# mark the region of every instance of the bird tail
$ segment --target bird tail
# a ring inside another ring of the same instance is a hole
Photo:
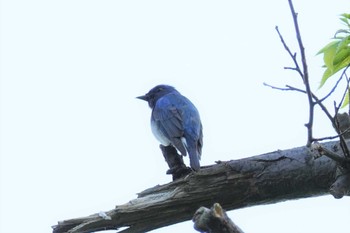
[[[198,171],[200,168],[200,161],[199,163],[200,158],[200,154],[198,152],[196,147],[194,146],[190,146],[186,149],[188,149],[188,152],[190,160],[190,164],[191,168],[195,171]]]

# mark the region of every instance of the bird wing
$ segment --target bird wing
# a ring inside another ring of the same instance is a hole
[[[178,97],[172,94],[170,94],[158,100],[153,110],[152,115],[156,125],[161,134],[165,136],[171,143],[174,146],[179,150],[182,155],[186,155],[186,150],[184,145],[181,140],[184,136],[184,130],[182,116],[180,110],[183,103]]]
[[[190,117],[187,118],[187,122],[184,123],[185,127],[186,148],[189,155],[191,168],[194,170],[198,170],[200,169],[200,165],[199,160],[201,159],[201,155],[203,143],[203,136],[202,125],[197,111],[196,111],[193,107],[190,115],[187,111],[186,115]]]

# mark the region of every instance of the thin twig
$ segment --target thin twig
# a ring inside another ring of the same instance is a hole
[[[284,69],[288,69],[292,70],[297,71],[302,78],[303,80],[303,73],[302,73],[298,63],[296,59],[296,53],[293,54],[289,48],[284,40],[284,39],[280,32],[278,28],[278,26],[276,26],[275,29],[276,30],[285,49],[288,53],[292,59],[294,63],[295,67],[296,68],[290,67],[284,67]]]
[[[274,86],[264,82],[263,85],[269,87],[273,89],[284,91],[296,91],[293,89],[289,87],[291,86],[286,85],[286,88],[278,87]],[[301,91],[303,91],[302,89]]]
[[[343,76],[341,75],[339,79],[337,81],[335,85],[329,93],[325,96],[315,103],[315,104],[319,104],[317,103],[322,102],[327,99],[330,95],[334,93],[334,92],[341,80],[342,80]]]
[[[320,144],[314,144],[313,148],[317,150],[321,155],[324,155],[328,157],[336,162],[341,166],[345,166],[346,163],[347,165],[350,161],[349,159],[342,156],[324,147]]]
[[[312,131],[314,116],[314,108],[315,102],[314,104],[310,85],[309,80],[308,70],[306,58],[305,51],[302,40],[297,18],[297,13],[295,12],[292,0],[288,0],[290,8],[293,18],[294,25],[297,39],[301,55],[301,58],[303,70],[302,75],[303,73],[303,79],[306,89],[309,105],[309,120],[307,124],[304,125],[306,126],[308,131],[308,135],[307,146],[310,147],[313,140],[313,135]]]
[[[289,85],[285,85],[287,86],[284,88],[273,86],[269,84],[265,83],[262,84],[266,86],[267,86],[273,89],[284,91],[296,91],[301,93],[306,94],[306,91]],[[317,103],[332,123],[333,124],[334,119],[332,115],[331,115],[327,109],[323,104],[318,98],[315,94],[312,94],[312,96],[315,101],[314,103]]]
[[[333,136],[324,137],[320,138],[314,138],[313,140],[314,142],[318,142],[326,140],[332,140],[340,137],[344,135],[349,132],[350,132],[350,128],[347,128],[346,130],[337,135]]]
[[[349,93],[349,83],[350,81],[346,74],[346,70],[349,68],[350,64],[344,69],[344,71],[342,73],[341,78],[344,77],[346,78],[347,82],[346,89],[345,89],[341,100],[336,109],[336,115],[339,111],[339,110],[341,107],[343,103],[347,93]]]
[[[300,92],[306,94],[306,91],[292,86],[288,85],[285,86],[289,88],[292,90]]]
[[[347,75],[346,72],[349,67],[350,67],[350,63],[344,70],[341,75],[341,79],[343,77],[345,77],[347,82],[346,88],[344,92],[341,100],[339,104],[337,106],[334,102],[335,114],[335,116],[333,122],[332,122],[335,127],[334,127],[336,130],[338,134],[340,134],[339,123],[337,117],[338,112],[339,114],[339,109],[340,109],[343,103],[346,96],[349,92],[349,84],[350,80]],[[345,141],[345,139],[341,134],[340,139],[340,145],[342,149],[345,156],[345,157],[350,158],[350,151]]]
[[[331,136],[319,138],[313,138],[314,143],[315,142],[319,142],[327,140],[332,140],[340,137],[340,135],[334,135],[336,136]]]

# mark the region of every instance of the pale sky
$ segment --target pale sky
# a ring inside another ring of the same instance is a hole
[[[42,1],[2,0],[1,5],[1,90],[0,233],[48,233],[57,221],[84,216],[113,209],[115,205],[123,204],[136,197],[136,193],[153,186],[170,182],[172,177],[165,175],[167,167],[149,126],[150,110],[146,103],[135,98],[158,84],[169,84],[174,86],[198,107],[204,128],[204,144],[201,165],[209,165],[218,160],[230,160],[261,154],[279,149],[287,149],[306,145],[307,97],[297,93],[275,91],[262,85],[263,81],[278,86],[289,84],[300,87],[302,83],[296,73],[282,68],[292,64],[275,31],[276,24],[293,51],[297,49],[291,15],[287,0],[245,1],[104,1],[78,0]],[[332,232],[345,233],[348,228],[350,209],[350,198],[335,200],[331,195],[262,206],[257,206],[229,212],[229,216],[247,233],[301,233],[308,232],[327,233]],[[342,26],[338,18],[341,13],[349,12],[349,2],[345,0],[309,1],[294,0],[307,53],[313,89],[322,96],[325,90],[316,91],[322,73],[322,57],[315,55]],[[317,110],[315,118],[315,137],[335,135],[330,124],[321,112]],[[167,232],[194,232],[191,221],[153,231],[158,233]],[[332,106],[332,98],[328,104]]]

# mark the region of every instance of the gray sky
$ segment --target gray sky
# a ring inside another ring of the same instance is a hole
[[[164,175],[167,168],[149,125],[150,110],[145,102],[135,99],[157,84],[171,84],[194,102],[200,112],[204,128],[204,141],[202,165],[209,165],[218,160],[230,160],[305,145],[308,113],[306,96],[296,93],[279,92],[263,86],[263,81],[280,87],[289,84],[301,87],[301,82],[296,73],[282,69],[293,64],[284,50],[274,29],[277,24],[293,52],[297,49],[290,12],[287,0],[245,1],[96,1],[83,0],[39,1],[3,0],[1,4],[1,181],[0,231],[4,233],[46,233],[60,220],[90,215],[136,198],[136,193],[153,186],[169,182],[171,177]],[[244,231],[253,233],[328,232],[346,233],[350,211],[349,198],[337,200],[330,196],[248,208],[229,212],[230,216]],[[341,25],[338,15],[349,10],[347,0],[323,1],[295,1],[307,54],[312,82],[315,91],[322,74],[322,57],[314,55],[325,45]],[[320,137],[335,134],[320,111],[316,111],[315,136]],[[159,232],[193,232],[192,221],[154,231]]]

